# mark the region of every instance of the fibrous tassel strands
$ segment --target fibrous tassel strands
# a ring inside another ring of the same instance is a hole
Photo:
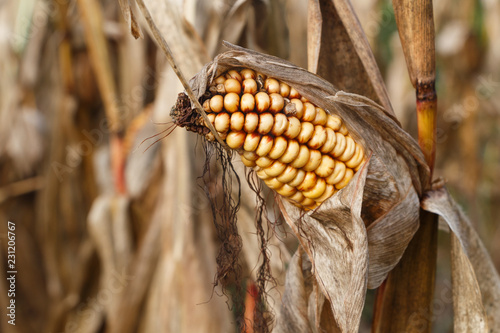
[[[311,103],[295,89],[282,82],[249,69],[232,69],[215,78],[200,101],[210,121],[220,136],[230,148],[236,150],[245,166],[253,168],[258,176],[269,187],[294,204],[305,209],[313,209],[330,197],[337,191],[345,187],[366,159],[363,147],[353,139],[340,118]],[[172,116],[176,124],[204,136],[210,141],[214,141],[214,136],[209,130],[202,118],[197,113],[185,111],[191,107],[187,96],[182,93],[172,111]]]

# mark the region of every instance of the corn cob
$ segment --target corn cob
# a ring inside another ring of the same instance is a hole
[[[350,136],[340,117],[330,114],[310,102],[295,89],[280,81],[249,69],[233,70],[226,72],[214,80],[200,101],[210,121],[220,136],[229,147],[236,150],[245,166],[253,168],[258,176],[269,187],[294,204],[305,209],[313,209],[330,197],[337,191],[345,187],[364,162],[365,156],[363,147]],[[214,137],[200,117],[192,114],[188,117],[180,112],[190,104],[185,95],[180,94],[178,102],[172,110],[172,117],[177,124],[205,136],[208,140],[213,141]]]

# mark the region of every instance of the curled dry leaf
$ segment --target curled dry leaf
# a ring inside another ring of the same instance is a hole
[[[204,95],[212,81],[226,71],[236,68],[249,68],[268,77],[274,78],[294,88],[309,101],[329,114],[339,116],[353,139],[364,147],[368,160],[354,176],[347,186],[325,201],[315,210],[307,212],[283,201],[281,207],[284,216],[294,230],[310,259],[319,288],[330,303],[333,315],[342,332],[357,332],[366,287],[375,288],[383,281],[389,271],[396,265],[417,228],[420,207],[419,198],[423,190],[423,185],[428,183],[429,171],[417,143],[401,128],[391,114],[371,100],[365,97],[340,91],[320,77],[281,59],[241,48],[227,43],[231,50],[220,55],[207,65],[189,82],[198,99]]]

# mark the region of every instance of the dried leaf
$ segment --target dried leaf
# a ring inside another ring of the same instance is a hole
[[[133,12],[132,5],[135,5],[135,1],[127,0],[119,0],[119,2],[122,12],[124,18],[129,28],[131,33],[136,39],[140,37],[141,38],[143,38],[143,35],[139,25],[135,17],[134,10]]]

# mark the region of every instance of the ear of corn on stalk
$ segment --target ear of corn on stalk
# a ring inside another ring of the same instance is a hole
[[[305,209],[313,209],[330,197],[337,191],[345,187],[365,160],[364,148],[352,138],[340,117],[333,115],[311,103],[292,87],[275,79],[246,68],[244,69],[232,69],[215,78],[200,101],[210,121],[220,136],[230,148],[236,150],[245,166],[253,168],[257,175],[269,187],[296,205]],[[172,110],[172,116],[176,124],[203,135],[208,141],[214,141],[214,136],[199,115],[186,111],[190,106],[187,96],[181,92],[176,105]]]

